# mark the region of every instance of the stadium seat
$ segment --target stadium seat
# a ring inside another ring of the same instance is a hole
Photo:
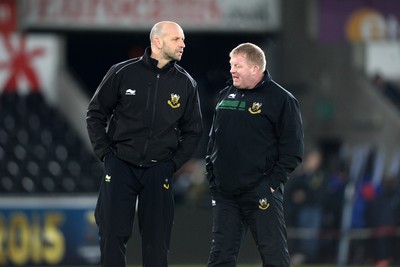
[[[6,92],[0,95],[0,193],[14,194],[29,193],[92,193],[97,191],[103,169],[102,165],[91,152],[86,149],[76,132],[57,109],[49,105],[41,93],[32,93],[21,95],[15,92]]]

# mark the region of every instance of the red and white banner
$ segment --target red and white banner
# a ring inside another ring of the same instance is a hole
[[[53,97],[55,81],[59,64],[59,42],[57,38],[53,36],[36,34],[22,35],[14,32],[6,34],[0,32],[0,93],[5,92],[17,91],[22,94],[34,91],[43,90],[49,97]]]
[[[178,22],[185,30],[198,31],[210,31],[259,32],[278,31],[281,26],[281,13],[280,0],[157,0],[39,0],[22,0],[18,1],[19,9],[19,24],[22,29],[61,29],[110,30],[149,31],[156,21],[171,20]]]
[[[16,27],[16,1],[14,0],[0,0],[0,33],[7,33],[15,31]]]
[[[58,38],[54,36],[41,34],[22,34],[17,31],[17,2],[14,0],[0,0],[0,93],[17,91],[22,94],[34,91],[43,91],[50,99],[55,97],[55,81],[60,59],[59,53],[60,46]]]

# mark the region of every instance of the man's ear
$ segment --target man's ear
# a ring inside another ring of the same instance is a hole
[[[160,49],[161,49],[161,48],[163,44],[163,42],[160,37],[155,37],[154,40],[157,48]]]
[[[260,70],[260,67],[257,65],[253,65],[252,69],[252,73],[255,74]]]

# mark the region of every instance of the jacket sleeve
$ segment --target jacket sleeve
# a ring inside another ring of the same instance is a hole
[[[189,91],[188,101],[185,112],[183,116],[179,122],[178,126],[180,133],[180,141],[177,149],[174,155],[173,160],[177,171],[187,160],[189,160],[197,146],[203,130],[202,117],[200,106],[200,102],[198,92],[198,88],[196,83],[194,83],[194,87],[191,87]]]
[[[213,151],[214,145],[214,138],[215,134],[214,127],[215,113],[209,134],[209,139],[207,147],[205,160],[206,168],[206,178],[210,183],[213,176],[213,164],[211,159]]]
[[[205,160],[206,168],[206,176],[207,180],[211,183],[214,175],[213,172],[213,164],[212,160],[214,151],[215,137],[216,118],[217,114],[216,113],[216,108],[213,115],[213,119],[209,133],[209,139],[207,147]],[[216,101],[216,105],[223,99],[224,95],[228,90],[228,87],[226,87],[220,91],[217,97]]]
[[[105,155],[111,151],[111,142],[107,134],[107,128],[110,117],[116,105],[118,89],[116,86],[115,77],[115,66],[112,66],[105,76],[91,99],[88,107],[86,119],[88,135],[95,153],[100,160],[103,161]]]
[[[298,102],[292,95],[288,95],[285,100],[279,116],[279,120],[276,129],[276,135],[278,139],[278,160],[276,161],[271,173],[271,187],[275,189],[278,188],[281,183],[285,183],[289,178],[290,173],[301,163],[304,151],[304,137],[302,119]]]

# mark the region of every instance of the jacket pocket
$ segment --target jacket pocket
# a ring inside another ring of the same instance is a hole
[[[271,173],[275,165],[275,160],[271,157],[268,156],[266,159],[265,168],[263,174],[265,176],[269,176]]]

